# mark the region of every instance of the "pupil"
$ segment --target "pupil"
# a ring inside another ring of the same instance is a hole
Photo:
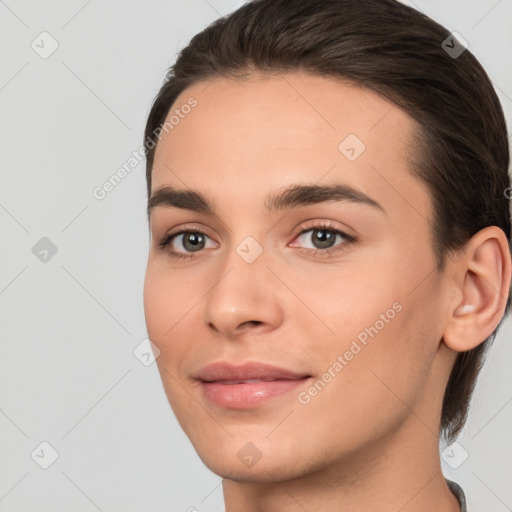
[[[195,251],[202,248],[200,245],[205,242],[202,234],[198,233],[191,233],[184,237],[183,244],[186,249],[189,250]]]
[[[335,239],[335,234],[326,230],[315,230],[316,237],[315,235],[314,240],[315,245],[319,244],[320,248],[327,248],[331,246],[331,242]]]

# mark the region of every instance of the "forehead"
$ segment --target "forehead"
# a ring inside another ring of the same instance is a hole
[[[378,197],[380,203],[396,210],[414,209],[426,218],[430,213],[430,202],[425,186],[410,174],[409,154],[414,143],[413,132],[417,127],[416,122],[397,106],[370,90],[344,81],[301,73],[290,73],[270,76],[253,75],[244,80],[216,79],[197,83],[183,91],[173,105],[167,119],[174,115],[172,129],[163,133],[156,150],[152,178],[152,191],[166,184],[201,191],[215,198],[236,191],[241,207],[254,208],[259,200],[263,200],[269,190],[282,188],[294,182],[320,183],[324,181],[346,183],[371,196]],[[191,102],[195,102],[194,108],[182,108]]]

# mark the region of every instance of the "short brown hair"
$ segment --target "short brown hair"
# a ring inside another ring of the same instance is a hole
[[[456,44],[448,30],[421,13],[394,0],[255,0],[213,23],[192,38],[171,67],[150,111],[144,135],[147,163],[146,168],[148,199],[151,193],[151,175],[156,144],[155,130],[162,126],[177,96],[188,87],[199,81],[220,78],[241,79],[255,72],[270,74],[303,71],[319,76],[349,80],[377,92],[407,112],[420,126],[418,151],[410,172],[426,184],[433,202],[434,214],[431,237],[439,272],[444,269],[447,257],[457,253],[475,233],[488,226],[497,226],[504,231],[510,246],[511,230],[509,197],[509,151],[507,129],[501,105],[488,76],[473,54],[467,49],[457,56],[448,54],[442,42],[448,40],[450,48]],[[447,385],[442,406],[441,431],[449,441],[455,440],[466,421],[470,402],[478,374],[483,364],[485,353],[510,309],[510,294],[504,316],[492,335],[475,348],[458,354]]]

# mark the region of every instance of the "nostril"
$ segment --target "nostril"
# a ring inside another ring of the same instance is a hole
[[[246,324],[255,325],[259,325],[263,323],[262,321],[247,321],[240,325],[243,326]]]

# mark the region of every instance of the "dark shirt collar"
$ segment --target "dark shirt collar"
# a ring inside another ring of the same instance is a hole
[[[461,486],[457,483],[453,481],[446,478],[445,479],[450,489],[454,495],[455,495],[459,502],[461,510],[461,512],[467,512],[466,498],[463,490]]]

